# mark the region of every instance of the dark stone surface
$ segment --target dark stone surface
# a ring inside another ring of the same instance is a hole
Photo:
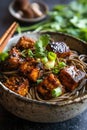
[[[43,124],[45,123],[37,123],[31,122],[21,119],[17,117],[16,117],[8,112],[0,105],[0,130],[87,130],[87,110],[85,111],[81,114],[70,120],[64,122],[58,123],[54,123],[52,124],[53,123],[48,124],[50,123]],[[8,9],[8,5],[10,4],[11,0],[0,0],[0,37],[3,34],[8,27],[15,19],[9,14]],[[69,0],[41,0],[47,3],[50,7],[51,10],[53,6],[54,5],[55,5],[59,3],[67,3],[71,1]],[[21,24],[25,26],[29,24],[22,23]]]

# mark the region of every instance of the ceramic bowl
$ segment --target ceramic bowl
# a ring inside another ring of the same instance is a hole
[[[8,8],[11,15],[18,20],[22,22],[33,23],[38,22],[43,20],[47,17],[48,9],[49,11],[47,4],[44,3],[37,0],[33,0],[29,2],[31,2],[31,4],[35,2],[36,3],[40,6],[40,10],[42,11],[43,15],[39,17],[35,18],[26,18],[21,16],[21,14],[20,10],[16,10],[14,6],[15,0],[11,2]]]
[[[18,117],[31,121],[36,122],[46,122],[44,123],[51,122],[49,123],[64,121],[72,118],[81,113],[86,109],[87,109],[87,94],[85,94],[81,96],[79,96],[73,100],[70,100],[59,103],[61,104],[55,103],[53,103],[40,101],[29,99],[25,97],[23,97],[15,93],[7,88],[1,83],[0,84],[0,102],[8,111],[12,113]],[[87,54],[87,44],[84,42],[80,40],[66,34],[58,33],[47,33],[56,41],[64,41],[70,48],[79,52],[80,53],[82,53]],[[12,38],[9,42],[5,49],[7,49],[13,45],[12,43],[16,43],[20,37],[24,35],[32,38],[37,39],[41,33],[26,33],[18,35],[17,35]]]

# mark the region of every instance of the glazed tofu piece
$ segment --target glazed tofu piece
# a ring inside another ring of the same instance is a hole
[[[26,96],[28,94],[29,84],[28,79],[27,79],[23,77],[17,76],[13,76],[9,78],[3,83],[7,88],[8,88],[13,91],[23,96]]]
[[[44,79],[43,80],[37,87],[37,91],[38,93],[42,98],[48,100],[46,99],[51,99],[52,97],[52,90],[56,88],[60,87],[61,91],[62,91],[62,95],[63,94],[65,90],[64,89],[59,80],[54,74],[51,74],[49,75]]]
[[[37,62],[33,59],[35,58],[29,58],[31,59],[27,59],[29,60],[24,62],[19,66],[21,67],[19,67],[21,72],[26,76],[27,76],[29,80],[36,82],[39,77],[40,79],[41,73],[42,75],[41,66],[38,64],[41,64]]]
[[[23,62],[23,59],[20,51],[15,47],[14,47],[10,50],[9,55],[9,57],[7,63],[8,61],[8,66],[11,68],[16,68],[20,65],[19,64]]]
[[[51,50],[55,52],[56,53],[58,57],[65,58],[65,57],[70,56],[71,52],[69,48],[66,44],[65,42],[51,42],[48,46],[48,48],[47,46],[48,50]]]
[[[23,49],[32,49],[35,43],[35,41],[33,39],[25,37],[26,36],[24,36],[20,38],[16,46],[18,48],[22,50]]]
[[[33,69],[32,69],[28,76],[29,78],[30,79],[35,82],[35,80],[36,82],[39,77],[40,73],[40,69],[36,68],[35,68]]]
[[[85,76],[86,75],[85,72],[83,72],[75,67],[76,66],[69,66],[71,67],[67,67],[63,69],[60,71],[59,78],[63,86],[65,86],[65,89],[71,91],[75,89],[78,85],[79,83]]]
[[[9,51],[9,55],[7,59],[0,64],[0,70],[3,71],[7,71],[14,70],[18,69],[19,65],[24,61],[24,58],[22,56],[20,51],[15,47],[14,47]]]
[[[26,60],[26,61],[21,64],[20,63],[19,70],[25,75],[32,70],[35,65],[35,61],[34,58],[29,58],[29,61]]]

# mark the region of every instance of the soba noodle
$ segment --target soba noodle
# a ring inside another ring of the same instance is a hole
[[[86,61],[87,57],[86,55],[77,55],[79,54],[75,51],[71,51],[74,53],[67,59],[58,58],[58,61],[63,61],[68,64],[70,65],[74,65],[75,66],[79,69],[85,72],[86,72],[86,78],[82,80],[78,87],[73,91],[72,92],[68,92],[59,97],[53,98],[49,100],[43,100],[38,94],[36,87],[31,87],[28,95],[27,96],[28,98],[35,99],[41,101],[57,102],[62,102],[66,100],[70,100],[73,99],[71,100],[75,99],[75,98],[80,96],[86,93],[87,95],[87,65]]]
[[[30,88],[27,95],[26,94],[26,98],[37,100],[41,101],[54,102],[52,103],[57,102],[61,103],[68,100],[72,100],[76,98],[77,97],[79,97],[84,94],[87,94],[87,55],[81,54],[80,56],[76,51],[72,51],[71,49],[72,54],[69,57],[65,58],[57,58],[57,62],[62,62],[66,63],[67,66],[71,66],[72,65],[76,66],[76,68],[86,73],[86,75],[84,79],[80,82],[79,86],[75,88],[76,89],[71,92],[67,92],[62,95],[58,97],[57,97],[47,100],[42,99],[41,96],[40,97],[37,91],[37,87],[35,83],[34,82],[33,87],[31,82],[30,84]],[[6,79],[8,79],[9,76],[13,76],[18,74],[19,73],[18,70],[13,70],[15,71],[2,71],[2,73],[0,77],[1,82],[2,81]],[[43,75],[47,75],[53,72],[51,71],[53,70],[46,70],[48,71],[44,71]]]

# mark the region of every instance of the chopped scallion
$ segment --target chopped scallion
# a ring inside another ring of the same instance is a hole
[[[62,90],[61,87],[58,87],[52,90],[52,97],[57,97],[61,95],[62,94]]]
[[[47,63],[48,62],[48,58],[47,57],[43,57],[41,60],[43,64]]]
[[[55,58],[57,57],[55,53],[53,52],[48,52],[48,59],[52,61],[57,59]]]
[[[54,68],[55,64],[55,61],[48,61],[45,65],[46,69],[50,69]]]
[[[56,74],[58,74],[60,70],[58,67],[54,67],[53,69],[53,73]]]
[[[59,62],[58,64],[59,68],[64,68],[66,66],[65,62]]]

